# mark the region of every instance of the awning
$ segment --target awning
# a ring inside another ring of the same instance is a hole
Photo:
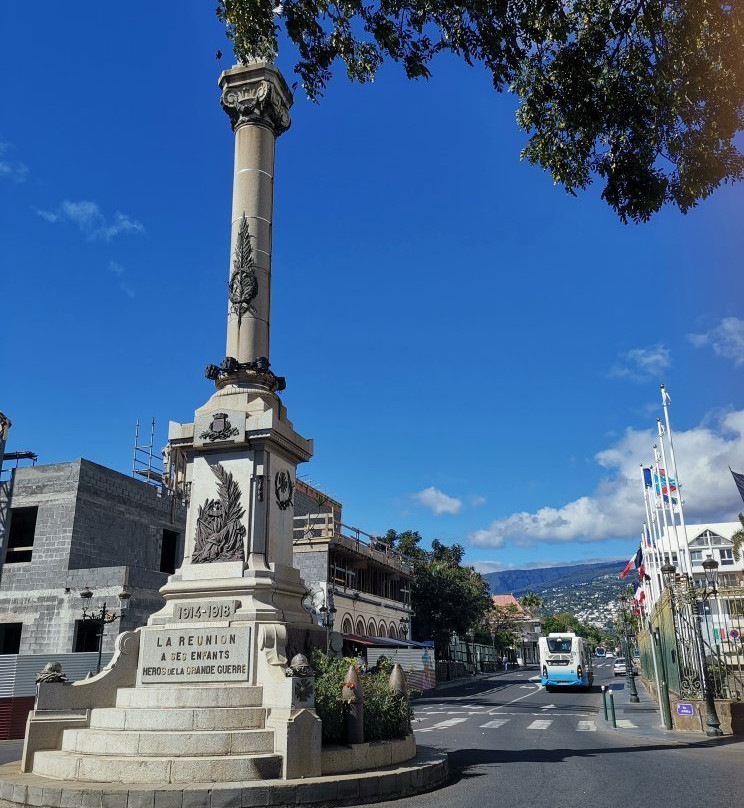
[[[343,634],[343,640],[370,647],[385,647],[389,648],[398,647],[421,648],[433,648],[434,641],[420,642],[409,640],[402,640],[390,638],[372,637],[364,635],[350,634]]]

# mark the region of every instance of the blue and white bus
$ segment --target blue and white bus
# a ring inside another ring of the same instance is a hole
[[[540,637],[539,642],[541,677],[541,683],[547,691],[557,688],[573,687],[578,688],[591,689],[594,677],[592,666],[591,646],[587,640],[571,632],[554,632],[545,637]]]

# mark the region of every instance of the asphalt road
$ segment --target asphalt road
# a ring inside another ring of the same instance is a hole
[[[406,800],[406,808],[485,807],[489,806],[571,808],[588,805],[592,808],[676,808],[681,805],[705,808],[733,808],[744,805],[739,782],[744,744],[729,739],[713,744],[702,741],[681,746],[678,742],[645,738],[632,733],[632,727],[613,730],[602,720],[600,685],[623,681],[612,676],[612,659],[596,668],[593,692],[562,691],[547,693],[540,687],[535,668],[470,681],[416,701],[414,729],[418,744],[448,751],[453,782],[441,790]]]

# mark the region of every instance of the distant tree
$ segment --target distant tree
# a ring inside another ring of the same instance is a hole
[[[575,615],[565,612],[548,616],[543,619],[543,634],[546,635],[552,632],[572,632],[585,638],[594,646],[607,644],[608,635],[600,629],[592,624],[581,621]]]
[[[492,604],[488,584],[474,568],[462,565],[465,550],[460,544],[446,545],[436,539],[432,540],[431,551],[425,551],[419,546],[422,538],[418,532],[409,530],[400,533],[390,529],[383,538],[413,562],[413,577],[411,589],[411,603],[414,614],[412,626],[413,636],[419,640],[434,639],[439,652],[449,644],[449,637],[453,632],[463,636],[479,627]]]
[[[742,548],[744,545],[744,513],[740,513],[738,518],[742,526],[731,536],[733,544],[732,548],[733,552],[733,556],[736,561],[739,561]]]
[[[529,591],[520,599],[520,603],[525,610],[531,614],[535,614],[543,607],[544,602],[542,598],[532,591]]]
[[[351,81],[370,82],[385,59],[400,63],[409,79],[429,77],[431,60],[442,51],[451,53],[469,63],[480,62],[490,71],[496,91],[508,89],[520,99],[516,122],[530,135],[522,157],[547,169],[557,184],[573,195],[599,177],[604,183],[602,197],[623,220],[645,221],[667,202],[686,212],[722,184],[742,179],[744,161],[735,140],[744,123],[744,14],[740,5],[729,0],[584,0],[568,3],[552,0],[505,0],[496,4],[477,0],[346,0],[342,3],[316,0],[217,0],[217,12],[240,60],[274,57],[280,38],[297,49],[296,71],[309,98],[317,100],[331,77],[334,62],[342,62]]]
[[[476,639],[500,649],[513,647],[521,637],[521,624],[523,615],[515,604],[509,604],[502,606],[493,605],[485,615],[480,628],[476,633]]]

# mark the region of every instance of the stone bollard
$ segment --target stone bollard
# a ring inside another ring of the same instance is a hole
[[[346,706],[346,743],[351,744],[359,744],[364,742],[364,724],[362,682],[355,666],[351,665],[346,675],[346,679],[342,685],[342,698]]]
[[[405,674],[400,664],[396,663],[393,668],[389,678],[388,687],[393,693],[399,696],[405,696],[407,692],[407,684]]]

